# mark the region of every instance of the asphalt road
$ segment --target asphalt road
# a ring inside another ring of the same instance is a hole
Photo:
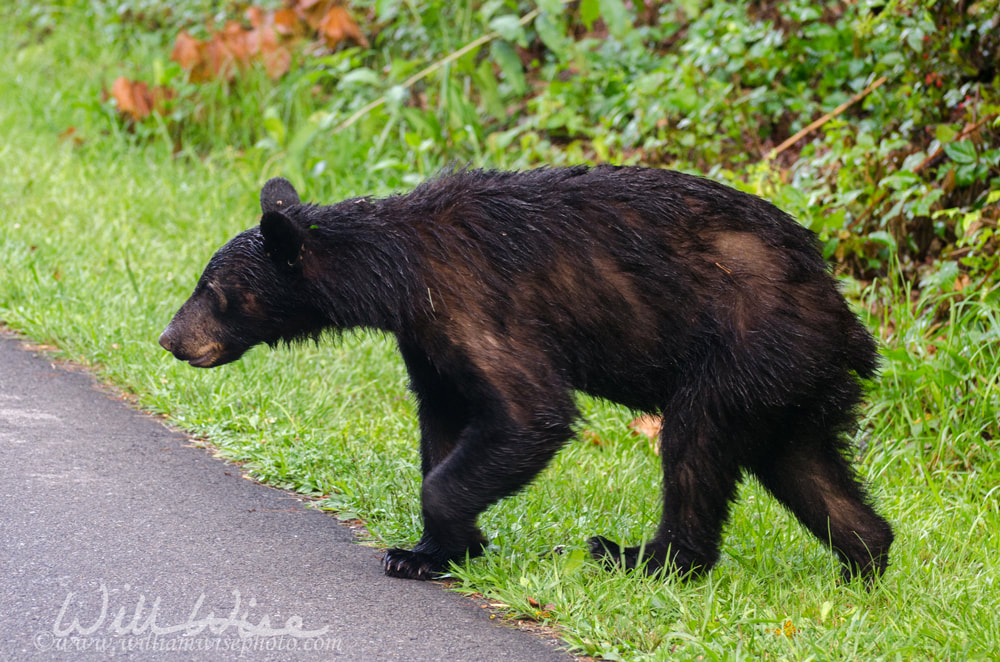
[[[308,509],[291,495],[243,480],[238,469],[213,457],[155,419],[102,392],[86,372],[66,369],[25,349],[20,341],[0,335],[0,660],[332,660],[571,660],[553,640],[497,623],[479,604],[434,584],[387,578],[383,574],[377,550],[354,543],[352,531],[328,515]]]

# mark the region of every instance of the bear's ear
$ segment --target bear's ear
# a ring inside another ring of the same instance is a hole
[[[276,260],[285,263],[289,266],[295,266],[299,260],[304,242],[304,232],[294,221],[279,211],[265,211],[260,222],[260,227],[264,240],[264,247],[267,254]]]
[[[272,178],[266,182],[261,191],[260,201],[261,207],[263,212],[276,211],[286,208],[291,205],[300,204],[300,199],[293,185],[287,180],[283,178]]]

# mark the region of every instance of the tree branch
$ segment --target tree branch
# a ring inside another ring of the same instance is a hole
[[[855,95],[849,100],[813,122],[783,142],[777,147],[772,150],[764,159],[768,161],[772,160],[778,155],[796,143],[801,139],[845,111],[846,109],[860,101],[877,88],[887,81],[887,77],[883,76],[876,80],[863,90]]]

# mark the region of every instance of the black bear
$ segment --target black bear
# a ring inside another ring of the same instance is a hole
[[[302,203],[289,181],[272,178],[261,190],[261,223],[233,238],[212,257],[192,294],[164,331],[159,342],[177,358],[203,368],[232,362],[253,346],[313,338],[328,330],[371,328],[395,335],[417,401],[421,436],[423,536],[412,550],[390,549],[383,558],[387,575],[421,580],[436,577],[452,562],[481,554],[486,541],[476,523],[480,512],[529,483],[574,433],[576,390],[662,416],[663,511],[655,537],[639,546],[625,548],[600,536],[590,540],[590,553],[610,564],[686,573],[707,571],[718,559],[721,531],[743,473],[752,474],[843,560],[843,574],[871,581],[885,570],[893,535],[889,524],[874,511],[846,456],[862,392],[860,381],[876,371],[875,342],[843,300],[810,232],[768,202],[703,178],[653,168],[580,167],[512,172],[466,170],[442,175],[401,196],[350,199],[328,207]]]

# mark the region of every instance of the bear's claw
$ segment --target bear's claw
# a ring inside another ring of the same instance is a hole
[[[398,548],[390,548],[385,554],[383,558],[384,571],[387,576],[407,579],[424,580],[422,581],[437,579],[443,574],[444,565],[430,555],[420,552]]]

